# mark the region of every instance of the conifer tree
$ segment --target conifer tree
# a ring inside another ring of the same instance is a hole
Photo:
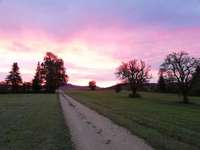
[[[35,75],[32,83],[32,87],[33,91],[38,92],[42,89],[42,78],[41,71],[42,73],[40,62],[38,62],[38,63]]]
[[[12,92],[18,92],[20,87],[22,84],[22,79],[20,75],[18,64],[16,63],[17,62],[13,63],[11,71],[10,70],[8,77],[7,75],[6,81],[7,85],[11,87]]]
[[[164,77],[163,72],[164,71],[160,70],[159,75],[160,75],[158,81],[158,87],[160,92],[166,92],[166,85]]]

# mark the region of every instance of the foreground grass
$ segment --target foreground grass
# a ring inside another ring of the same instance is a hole
[[[8,95],[0,95],[0,150],[72,150],[72,144],[70,140],[69,132],[65,127],[63,117],[60,109],[58,100],[56,95],[50,94],[19,94],[17,95],[12,94]]]
[[[142,93],[142,98],[132,99],[127,97],[128,93],[123,93],[117,94],[111,91],[99,91],[95,92],[91,91],[67,91],[67,93],[82,103],[83,103],[100,113],[106,116],[115,122],[127,128],[132,132],[145,140],[156,149],[163,150],[195,150],[200,149],[200,98],[191,98],[195,104],[183,104],[176,102],[182,98],[175,95],[169,94],[147,93]]]

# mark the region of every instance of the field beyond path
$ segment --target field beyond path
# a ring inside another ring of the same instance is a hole
[[[100,115],[94,111],[79,103],[72,98],[64,94],[64,92],[60,91],[60,100],[64,115],[64,116],[69,127],[72,135],[72,139],[75,144],[75,146],[76,150],[152,150],[152,148],[146,144],[143,140],[133,135],[127,130],[113,123],[113,122],[106,118]]]
[[[141,92],[142,98],[128,98],[129,91],[123,91],[117,94],[112,90],[99,90],[95,91],[83,90],[67,90],[66,93],[77,101],[85,105],[101,114],[106,117],[110,119],[117,124],[126,128],[134,134],[143,139],[153,147],[158,150],[200,150],[200,97],[190,97],[192,104],[186,104],[180,103],[181,97],[174,94],[168,94],[145,92]]]

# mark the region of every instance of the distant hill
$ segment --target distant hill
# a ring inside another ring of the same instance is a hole
[[[77,90],[90,90],[88,86],[84,86],[76,85],[70,83],[65,85],[62,87],[66,89]],[[155,83],[147,83],[145,84],[144,85],[144,86],[138,90],[147,91],[155,91],[157,87],[157,84]],[[117,84],[106,88],[102,88],[98,87],[95,89],[100,90],[115,90]],[[130,88],[128,83],[121,83],[121,86],[123,90],[129,90]]]
[[[66,85],[65,84],[65,88],[72,89],[78,89],[83,90],[84,89],[88,89],[88,86],[84,86],[76,85],[70,83]]]
[[[122,88],[123,89],[129,89],[129,84],[127,83],[122,83],[120,84]],[[104,89],[111,89],[115,90],[115,89],[117,85],[118,84],[111,86]]]
[[[156,90],[157,86],[157,84],[155,83],[145,83],[143,87],[141,88],[140,89],[140,90],[145,91],[149,91],[154,90],[152,91]],[[122,83],[120,84],[122,89],[125,90],[129,90],[130,88],[129,84],[127,83]],[[106,89],[110,89],[115,90],[115,89],[117,85],[117,84],[110,87],[104,88]]]
[[[70,83],[63,86],[63,87],[67,89],[81,90],[89,90],[89,87],[87,86],[75,85]],[[100,89],[100,87],[96,87],[96,89]]]

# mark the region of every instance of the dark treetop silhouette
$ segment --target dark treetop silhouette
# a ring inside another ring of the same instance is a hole
[[[194,74],[193,73],[193,77],[192,82],[193,86],[191,90],[191,93],[190,94],[198,96],[200,96],[200,65],[198,65]]]
[[[68,81],[68,77],[66,73],[66,70],[64,66],[64,61],[60,58],[59,58],[54,54],[50,52],[47,52],[42,63],[38,63],[35,75],[33,81],[32,79],[32,83],[30,82],[22,82],[22,79],[20,75],[19,68],[17,62],[13,63],[12,69],[6,79],[6,82],[0,82],[0,93],[17,92],[51,92],[49,93],[55,92],[55,91],[58,87],[67,83]]]
[[[20,87],[21,85],[22,87],[22,79],[20,75],[18,64],[15,62],[14,64],[13,62],[12,69],[9,73],[9,74],[6,79],[6,84],[7,82],[8,87],[11,87],[11,91],[14,92],[18,92]]]
[[[159,73],[158,86],[160,92],[166,92],[166,83],[164,77],[164,70],[160,69]]]
[[[54,54],[50,52],[47,52],[43,62],[41,65],[41,77],[45,88],[47,92],[55,92],[56,89],[60,86],[68,82],[68,76],[66,74],[64,65],[64,61],[60,58],[59,58]]]
[[[42,68],[39,62],[38,63],[36,71],[34,78],[32,82],[32,87],[34,92],[39,92],[42,88],[42,82],[43,84],[42,75]]]
[[[184,52],[174,52],[170,54],[169,54],[164,61],[165,62],[161,65],[161,69],[165,71],[165,77],[169,79],[170,78],[176,83],[180,91],[183,96],[183,102],[185,103],[189,103],[188,95],[191,88],[192,87],[193,75],[195,73],[196,69],[199,64],[199,60],[190,56],[189,55],[188,53]]]

